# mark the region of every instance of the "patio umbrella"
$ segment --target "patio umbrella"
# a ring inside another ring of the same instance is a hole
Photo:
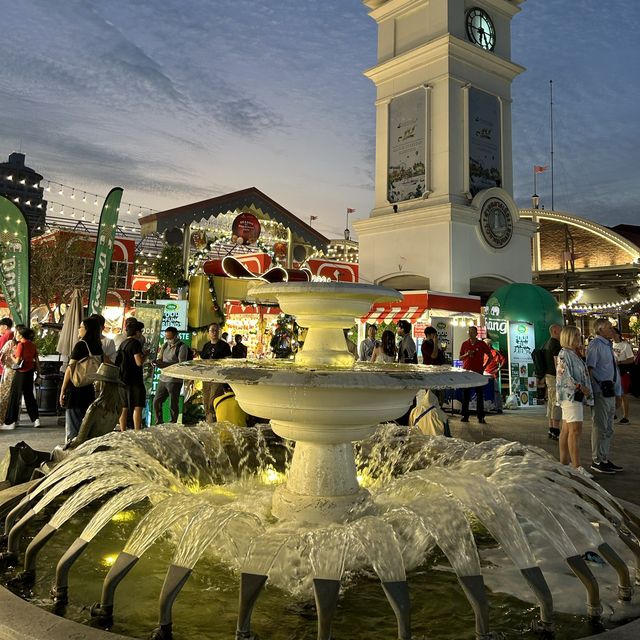
[[[72,294],[71,301],[64,316],[63,325],[59,335],[57,346],[57,351],[68,358],[75,344],[78,340],[78,328],[83,318],[82,297],[79,289],[75,289]]]

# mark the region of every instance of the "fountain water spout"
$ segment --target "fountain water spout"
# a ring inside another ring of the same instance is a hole
[[[56,605],[64,605],[68,603],[68,575],[73,564],[85,550],[89,543],[81,538],[77,538],[67,550],[58,563],[56,569],[56,574],[55,585],[52,592]]]
[[[550,590],[540,568],[538,566],[522,569],[521,573],[538,600],[540,612],[540,622],[543,628],[548,631],[553,631],[553,598]]]
[[[618,576],[618,597],[620,601],[625,602],[631,601],[634,591],[628,568],[625,562],[611,546],[607,542],[598,546],[598,551],[603,558],[614,568]]]
[[[382,587],[393,610],[398,623],[398,640],[411,640],[411,612],[409,590],[407,581],[396,581],[392,582],[382,582]]]
[[[317,640],[331,640],[331,629],[333,620],[337,607],[340,584],[340,580],[314,578],[313,583],[313,587],[317,613],[318,617],[318,627]]]
[[[472,607],[475,617],[475,630],[476,640],[490,640],[491,636],[489,629],[489,609],[484,582],[482,575],[468,576],[462,576],[458,575],[458,580],[461,585],[465,595]]]
[[[172,607],[178,594],[192,573],[191,569],[172,564],[169,568],[165,578],[160,597],[160,609],[159,626],[153,632],[151,636],[151,640],[172,640]]]
[[[587,592],[587,615],[592,618],[597,619],[601,617],[603,610],[600,599],[599,588],[596,578],[590,570],[585,561],[580,555],[567,558],[566,561],[573,572],[583,584]]]
[[[119,584],[137,562],[139,558],[126,552],[122,551],[111,568],[104,581],[101,598],[101,602],[91,606],[91,616],[105,622],[112,620],[115,591]]]
[[[256,637],[251,634],[250,626],[253,609],[260,594],[267,580],[267,576],[242,572],[241,576],[239,602],[239,610],[236,634],[235,633],[236,640],[254,640]]]

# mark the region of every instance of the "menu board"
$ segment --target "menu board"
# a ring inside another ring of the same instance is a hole
[[[508,346],[510,369],[510,392],[518,397],[520,405],[525,407],[537,405],[537,385],[531,353],[535,347],[535,330],[533,324],[524,322],[509,322],[508,341]]]

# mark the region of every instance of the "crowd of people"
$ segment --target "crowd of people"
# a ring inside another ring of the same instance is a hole
[[[549,437],[559,442],[559,460],[591,478],[582,463],[579,448],[586,406],[591,407],[591,471],[598,474],[613,474],[623,470],[610,459],[615,421],[626,425],[630,422],[628,393],[640,394],[640,362],[631,345],[606,318],[594,322],[595,335],[586,346],[579,329],[574,326],[551,325],[548,338],[541,351],[543,371],[537,375],[544,379]],[[70,444],[77,436],[89,408],[96,399],[94,381],[118,380],[117,428],[124,432],[127,428],[141,429],[147,396],[143,367],[149,356],[143,332],[145,326],[134,317],[127,318],[123,333],[116,342],[104,335],[105,321],[103,316],[95,314],[82,321],[62,379],[58,404],[65,409],[65,441]],[[38,406],[34,396],[34,382],[41,369],[33,329],[20,325],[14,326],[11,318],[0,318],[0,430],[12,430],[16,427],[22,402],[34,427],[40,427]],[[197,354],[181,340],[175,326],[164,330],[164,342],[151,365],[159,370],[159,378],[152,405],[156,423],[164,423],[163,406],[168,399],[170,422],[177,422],[183,381],[163,372],[168,366],[198,357],[204,360],[248,357],[241,335],[234,335],[232,344],[217,322],[208,326],[208,339]],[[375,363],[418,363],[418,351],[409,321],[400,320],[395,333],[388,327],[378,336],[378,326],[367,324],[365,337],[357,349],[345,331],[345,340],[356,360]],[[498,380],[505,358],[492,344],[490,339],[480,340],[476,326],[471,326],[458,354],[464,369],[494,377],[494,409],[502,413],[502,399]],[[247,425],[247,418],[228,385],[205,381],[202,385],[202,402],[206,421],[228,419]],[[439,394],[430,393],[422,396],[399,422],[415,424],[441,416]],[[446,359],[435,328],[425,327],[420,350],[422,365],[445,365]],[[462,422],[469,422],[471,393],[475,390],[477,422],[485,424],[484,387],[462,390],[461,405]],[[442,418],[443,427],[438,431],[448,433],[448,423]],[[106,374],[104,367],[118,369]]]
[[[618,424],[629,424],[629,403],[628,394],[632,391],[638,395],[638,373],[640,369],[640,359],[634,354],[631,346],[607,318],[598,318],[594,324],[595,334],[585,347],[583,336],[577,327],[553,324],[549,329],[550,336],[543,347],[544,363],[544,378],[547,391],[547,413],[549,437],[559,441],[559,454],[561,462],[572,466],[585,476],[592,477],[591,473],[585,469],[581,462],[579,446],[585,415],[584,406],[590,407],[592,424],[591,433],[591,455],[590,470],[596,474],[611,475],[624,470],[610,459],[617,412],[621,413]]]

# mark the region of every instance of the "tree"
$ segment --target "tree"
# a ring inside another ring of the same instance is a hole
[[[185,282],[181,247],[175,246],[167,246],[162,249],[160,254],[153,264],[153,271],[159,282],[150,287],[147,293],[148,299],[155,300],[166,297],[167,290],[172,291],[177,291]]]
[[[71,293],[75,288],[87,290],[89,285],[86,277],[85,260],[86,248],[84,239],[75,235],[63,232],[58,232],[46,236],[42,236],[32,243],[31,252],[31,306],[45,305],[49,310],[50,320],[53,320],[55,311],[59,310],[60,305],[68,301]]]

